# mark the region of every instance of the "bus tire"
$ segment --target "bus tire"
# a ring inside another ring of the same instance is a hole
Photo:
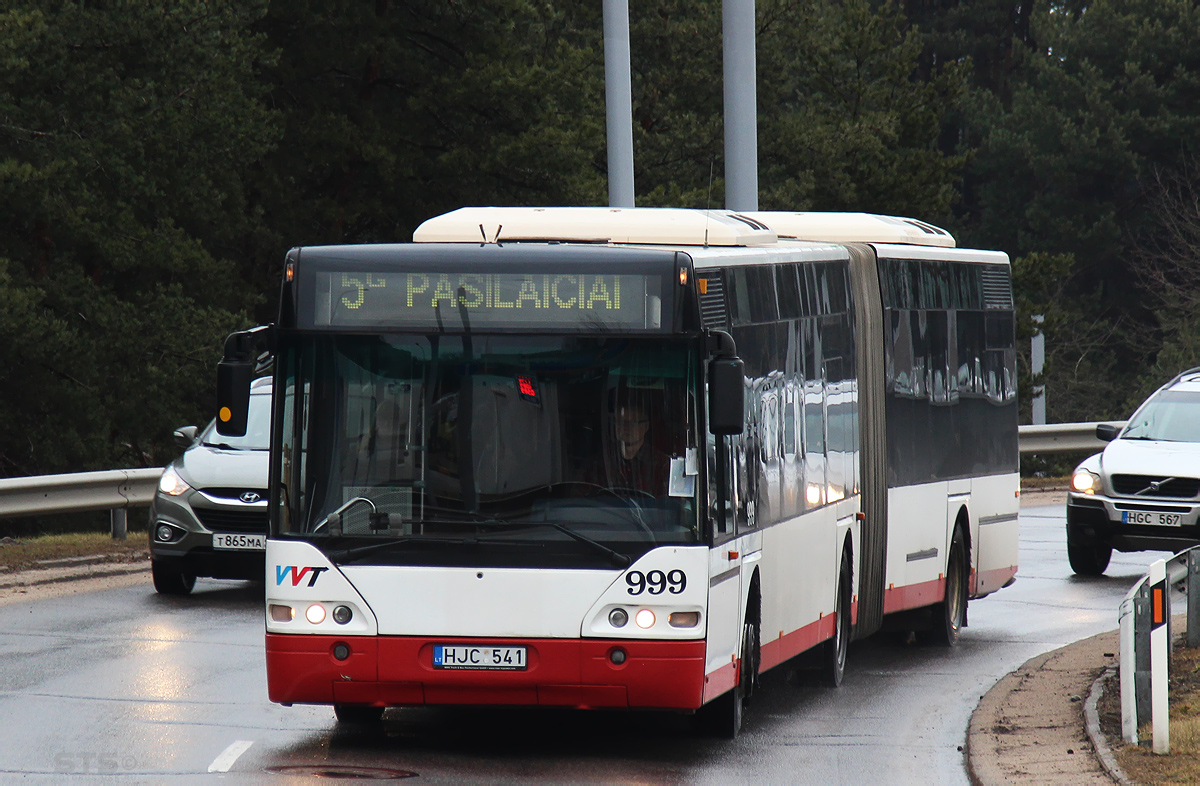
[[[1074,573],[1083,576],[1099,576],[1103,574],[1111,560],[1112,546],[1094,535],[1082,531],[1079,527],[1068,522],[1067,527],[1067,548],[1069,563]]]
[[[725,739],[736,739],[742,727],[744,709],[748,688],[752,691],[757,674],[757,668],[760,654],[758,648],[759,640],[758,623],[747,619],[743,627],[742,655],[738,681],[735,687],[698,710],[694,720],[698,731],[713,736]]]
[[[930,632],[930,640],[935,643],[951,647],[956,645],[962,628],[966,622],[968,595],[968,558],[961,527],[956,526],[950,547],[945,574],[945,600],[933,607],[933,626]]]
[[[851,625],[852,581],[852,563],[849,551],[845,550],[843,555],[837,583],[835,617],[835,632],[833,637],[824,643],[822,656],[821,681],[829,687],[840,687],[843,680],[848,651]]]
[[[385,708],[370,705],[354,704],[334,704],[334,712],[337,720],[340,724],[360,726],[372,726],[380,723]]]
[[[159,594],[180,596],[189,595],[195,586],[196,576],[177,569],[173,569],[168,565],[160,561],[152,561],[152,578],[155,589]]]

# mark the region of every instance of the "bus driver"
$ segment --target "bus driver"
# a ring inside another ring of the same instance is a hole
[[[655,440],[661,438],[662,418],[652,418],[652,409],[646,401],[641,399],[624,399],[618,403],[612,416],[614,447],[607,462],[609,484],[615,491],[632,490],[656,497],[666,496],[671,456],[658,448]]]

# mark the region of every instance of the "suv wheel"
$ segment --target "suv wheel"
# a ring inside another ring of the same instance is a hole
[[[1078,526],[1067,523],[1067,547],[1069,562],[1074,572],[1082,576],[1097,576],[1102,575],[1110,562],[1112,550],[1111,545],[1093,534],[1085,532]]]
[[[187,595],[191,593],[197,576],[174,569],[159,561],[152,561],[152,574],[154,587],[159,594],[170,595]]]

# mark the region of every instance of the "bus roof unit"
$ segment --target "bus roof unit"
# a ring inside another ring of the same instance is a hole
[[[747,212],[742,215],[770,226],[781,239],[832,242],[860,242],[902,244],[947,247],[956,247],[955,239],[945,230],[917,219],[860,213],[796,212],[781,211]]]
[[[759,246],[776,244],[777,234],[761,222],[737,213],[673,208],[541,207],[465,207],[424,221],[414,233],[414,243],[486,242],[558,242],[630,244],[654,244],[684,246]]]

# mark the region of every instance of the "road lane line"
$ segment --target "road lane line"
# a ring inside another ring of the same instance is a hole
[[[240,756],[253,745],[253,741],[238,740],[228,746],[208,767],[208,772],[228,772],[233,765]]]

